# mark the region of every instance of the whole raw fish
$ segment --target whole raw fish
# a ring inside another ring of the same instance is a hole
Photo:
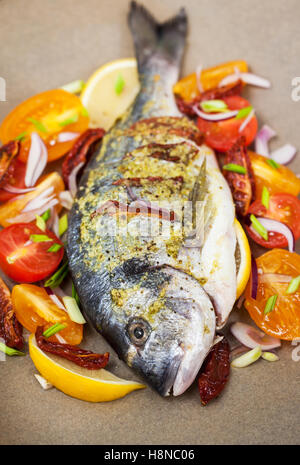
[[[130,109],[104,138],[99,152],[94,155],[86,168],[70,215],[68,234],[68,254],[71,273],[86,316],[128,365],[139,372],[162,395],[183,393],[192,383],[215,340],[216,329],[224,325],[233,306],[236,295],[236,267],[235,260],[236,238],[234,227],[234,206],[229,188],[219,169],[213,151],[203,144],[201,135],[194,124],[180,114],[174,101],[172,88],[177,80],[187,32],[187,18],[184,10],[167,22],[160,24],[142,7],[133,2],[129,14],[129,23],[134,39],[141,85],[141,91]]]

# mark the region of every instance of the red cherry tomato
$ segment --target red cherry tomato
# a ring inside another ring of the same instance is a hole
[[[292,194],[284,193],[270,195],[268,210],[261,202],[261,200],[256,200],[249,208],[248,213],[253,214],[257,217],[261,217],[270,218],[282,222],[290,227],[296,239],[300,238],[300,200]],[[282,248],[287,247],[288,244],[285,236],[276,232],[268,231],[268,241],[265,240],[248,226],[246,226],[248,233],[252,239],[260,245],[267,248]]]
[[[254,115],[243,131],[239,132],[240,125],[245,121],[245,118],[231,118],[227,120],[216,122],[207,121],[199,117],[197,121],[198,128],[205,134],[205,143],[215,150],[222,152],[228,151],[241,135],[245,137],[245,144],[248,145],[253,141],[256,135],[258,125],[256,117]],[[230,96],[223,99],[230,110],[238,110],[250,106],[250,103],[245,99],[239,96]]]
[[[25,188],[25,182],[26,164],[21,162],[16,158],[12,163],[8,170],[7,183],[5,184],[18,188]],[[0,191],[0,203],[6,202],[16,196],[18,194],[8,192],[1,188]]]
[[[54,233],[48,230],[44,232],[33,223],[19,223],[7,227],[0,231],[0,267],[10,278],[18,282],[29,283],[38,281],[43,279],[50,275],[55,271],[63,257],[64,253],[64,248],[62,242],[56,237]],[[52,241],[36,242],[30,240],[30,235],[47,235]],[[53,244],[58,244],[62,246],[57,252],[48,252],[48,250]]]

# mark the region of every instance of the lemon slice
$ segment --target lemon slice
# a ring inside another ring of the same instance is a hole
[[[246,286],[250,276],[251,270],[251,255],[250,248],[247,237],[241,225],[236,218],[234,223],[237,239],[236,257],[237,267],[237,298],[239,298],[243,292]]]
[[[32,360],[39,373],[49,382],[58,389],[70,396],[83,400],[91,402],[101,402],[110,401],[121,398],[134,390],[146,388],[145,386],[137,382],[121,379],[104,369],[92,370],[80,367],[69,361],[57,356],[43,352],[36,344],[35,336],[32,333],[29,339],[29,352]]]
[[[90,119],[90,125],[93,127],[101,127],[108,131],[114,123],[126,110],[134,100],[140,89],[137,67],[137,63],[135,58],[128,58],[113,61],[102,66],[94,72],[87,82],[85,87],[80,97],[83,105],[87,109]]]

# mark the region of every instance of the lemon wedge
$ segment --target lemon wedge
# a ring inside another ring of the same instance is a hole
[[[82,103],[87,110],[90,118],[90,125],[93,127],[101,127],[106,130],[110,129],[114,123],[126,110],[134,100],[140,89],[137,67],[137,63],[135,58],[127,58],[113,61],[102,66],[94,72],[87,82],[81,95],[81,99]]]
[[[235,219],[234,225],[237,238],[237,247],[236,258],[238,270],[237,277],[237,298],[239,298],[243,292],[246,286],[250,276],[251,270],[251,253],[249,243],[246,235],[241,225],[237,219]]]
[[[67,360],[57,356],[43,352],[36,344],[35,336],[32,333],[29,339],[29,352],[32,360],[39,373],[51,384],[66,394],[81,400],[92,402],[103,402],[115,400],[123,397],[132,391],[145,388],[145,386],[137,382],[121,379],[104,369],[92,370],[80,367],[73,363]]]

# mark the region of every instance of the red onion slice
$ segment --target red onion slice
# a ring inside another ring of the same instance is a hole
[[[252,349],[259,345],[263,350],[267,350],[276,348],[281,346],[281,342],[280,339],[275,338],[271,336],[267,335],[261,331],[247,324],[240,322],[236,322],[230,327],[231,332],[240,343],[247,347]]]
[[[201,81],[201,76],[203,67],[202,64],[199,64],[196,69],[196,77],[197,87],[200,93],[204,92],[203,91],[203,89]]]
[[[50,287],[45,286],[44,288],[51,299],[54,303],[56,305],[60,308],[67,312],[66,308],[54,292]]]
[[[270,139],[276,136],[276,132],[269,126],[268,125],[264,125],[260,130],[257,135],[255,139],[255,152],[263,156],[268,157],[270,156],[269,151],[268,143]]]
[[[68,191],[63,191],[59,193],[59,198],[61,205],[65,208],[69,210],[72,208],[73,202],[73,198],[70,192]]]
[[[218,85],[218,87],[221,87],[235,82],[239,79],[241,79],[244,83],[252,85],[263,88],[268,88],[272,87],[270,81],[266,79],[252,73],[244,72],[240,73],[239,71],[239,73],[235,73],[227,76],[222,79]]]
[[[52,194],[54,190],[54,186],[51,186],[43,191],[43,192],[36,197],[29,201],[23,209],[22,212],[27,212],[41,207],[46,203],[53,199],[55,197]]]
[[[17,217],[7,219],[8,222],[13,224],[16,223],[27,223],[35,220],[35,215],[40,215],[44,213],[44,212],[57,204],[58,204],[58,200],[54,198],[45,204],[41,207],[34,210],[29,210],[31,211],[20,213],[22,214],[15,216]]]
[[[261,283],[266,283],[264,282],[273,283],[271,282],[278,283],[288,283],[293,279],[291,276],[287,275],[272,273],[264,273],[260,275],[260,279],[259,279]]]
[[[268,232],[276,232],[283,235],[287,240],[288,244],[288,248],[290,252],[294,252],[295,250],[295,239],[292,231],[287,225],[283,223],[269,218],[257,217],[258,221],[266,228]]]
[[[81,133],[71,132],[62,132],[58,134],[57,139],[58,142],[66,142],[71,141],[77,138],[80,134]]]
[[[74,198],[76,194],[77,190],[77,184],[76,179],[77,175],[80,170],[84,165],[84,162],[81,162],[73,169],[69,176],[68,181],[69,189],[72,196]]]
[[[285,145],[272,152],[271,153],[271,159],[280,164],[286,165],[290,163],[294,158],[297,152],[297,148],[290,144],[285,144]]]
[[[253,108],[242,123],[240,127],[239,126],[239,131],[240,133],[244,130],[251,120],[255,113],[255,111]]]
[[[40,137],[35,131],[31,135],[31,144],[27,164],[25,178],[25,183],[26,187],[30,187],[34,185],[44,170],[46,166],[48,158],[48,154],[47,149],[44,143]]]
[[[254,299],[256,299],[257,295],[258,283],[258,273],[257,266],[255,258],[251,254],[251,297]]]
[[[232,361],[236,356],[240,354],[248,351],[250,349],[244,345],[239,345],[235,347],[230,351],[230,361]]]
[[[25,188],[17,188],[13,186],[9,185],[7,185],[3,187],[3,191],[4,189],[7,193],[8,192],[16,194],[22,194],[30,192],[36,189],[35,187]]]
[[[238,114],[238,110],[228,111],[230,112],[210,113],[206,113],[200,110],[198,106],[199,105],[195,105],[194,104],[193,109],[198,116],[208,121],[219,121],[229,119],[234,117]]]

